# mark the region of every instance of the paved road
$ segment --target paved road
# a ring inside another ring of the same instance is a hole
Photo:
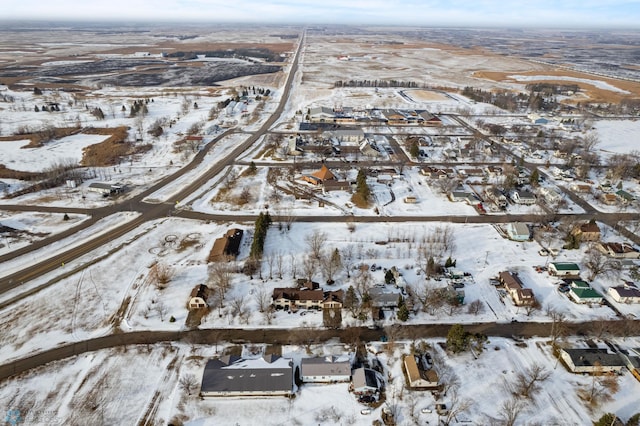
[[[395,339],[409,339],[445,337],[452,324],[432,324],[412,325],[400,324],[388,328],[375,330],[362,327],[333,330],[321,329],[221,329],[178,331],[145,331],[113,334],[66,345],[45,351],[32,356],[11,362],[0,366],[0,380],[4,379],[52,362],[93,351],[129,345],[151,344],[182,341],[191,344],[204,344],[213,345],[223,342],[242,343],[293,344],[322,343],[337,338],[346,343],[353,343],[356,339],[365,342],[379,341],[382,335]],[[464,326],[466,331],[473,333],[481,333],[488,336],[525,338],[537,336],[542,337],[550,336],[552,323],[482,323]],[[589,322],[567,324],[567,334],[588,335],[590,330],[602,328],[600,324]],[[618,321],[608,321],[605,327],[609,335],[621,335],[622,331]]]

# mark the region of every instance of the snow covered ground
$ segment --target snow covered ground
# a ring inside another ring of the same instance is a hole
[[[474,424],[495,424],[504,414],[500,406],[512,397],[509,387],[518,376],[537,364],[552,374],[529,399],[522,399],[517,424],[585,425],[598,418],[605,412],[614,412],[625,421],[638,411],[637,399],[640,383],[627,371],[617,379],[619,387],[612,400],[606,400],[593,409],[578,397],[577,389],[588,389],[592,384],[592,377],[572,374],[553,356],[548,342],[542,339],[532,339],[526,342],[490,337],[483,352],[475,356],[469,353],[458,355],[446,354],[439,345],[443,340],[434,339],[412,342],[396,342],[392,348],[385,344],[369,344],[367,356],[371,360],[377,358],[384,369],[386,401],[368,414],[360,414],[364,408],[348,390],[349,383],[320,385],[304,384],[298,389],[294,398],[226,398],[200,399],[197,394],[205,362],[215,354],[214,347],[173,343],[93,352],[30,371],[0,384],[0,398],[8,410],[17,410],[26,424],[135,424],[145,419],[163,423],[178,421],[188,426],[229,425],[270,425],[293,424],[303,426],[321,424],[368,425],[381,416],[383,408],[395,412],[397,425],[438,424],[435,403],[443,403],[452,409],[462,402],[469,402],[468,407],[456,416],[458,422]],[[455,384],[437,400],[430,392],[406,390],[401,355],[410,353],[410,344],[427,347],[432,356],[443,359],[439,374]],[[333,354],[347,354],[351,349],[339,343],[305,347],[282,346],[282,355],[293,359],[296,366],[302,357]],[[181,379],[195,377],[198,384],[190,396],[180,384]],[[564,343],[575,347],[585,346],[583,341],[571,340]],[[640,343],[635,339],[620,343],[629,347]]]

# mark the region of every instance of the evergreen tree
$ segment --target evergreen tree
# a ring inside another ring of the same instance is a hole
[[[464,329],[462,325],[458,324],[454,324],[449,330],[446,341],[447,349],[452,352],[455,353],[461,352],[467,350],[469,346],[469,338],[468,334]]]
[[[255,175],[257,171],[257,169],[256,165],[254,161],[251,161],[249,167],[248,171],[250,175]]]
[[[539,172],[537,168],[535,168],[532,172],[530,176],[530,183],[533,187],[537,187],[539,183],[540,176]]]
[[[397,315],[397,317],[400,321],[405,322],[408,320],[409,316],[409,311],[405,304],[403,303],[398,310]]]
[[[414,141],[411,145],[410,150],[410,155],[414,158],[418,158],[420,152],[418,143]]]

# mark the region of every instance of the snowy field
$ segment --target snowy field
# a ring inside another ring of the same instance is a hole
[[[600,142],[596,148],[606,153],[629,153],[633,151],[638,151],[640,148],[637,143],[638,137],[640,133],[640,120],[599,120],[594,123]]]
[[[0,210],[0,224],[14,229],[19,231],[18,235],[14,236],[10,233],[5,233],[0,241],[0,255],[6,254],[25,246],[33,242],[61,232],[67,229],[77,225],[86,220],[89,216],[77,214],[68,215],[68,220],[64,220],[64,214],[60,213],[30,212],[13,212]]]

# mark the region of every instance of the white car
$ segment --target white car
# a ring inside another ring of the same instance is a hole
[[[363,415],[367,415],[371,414],[371,409],[367,408],[363,409],[359,412]]]

